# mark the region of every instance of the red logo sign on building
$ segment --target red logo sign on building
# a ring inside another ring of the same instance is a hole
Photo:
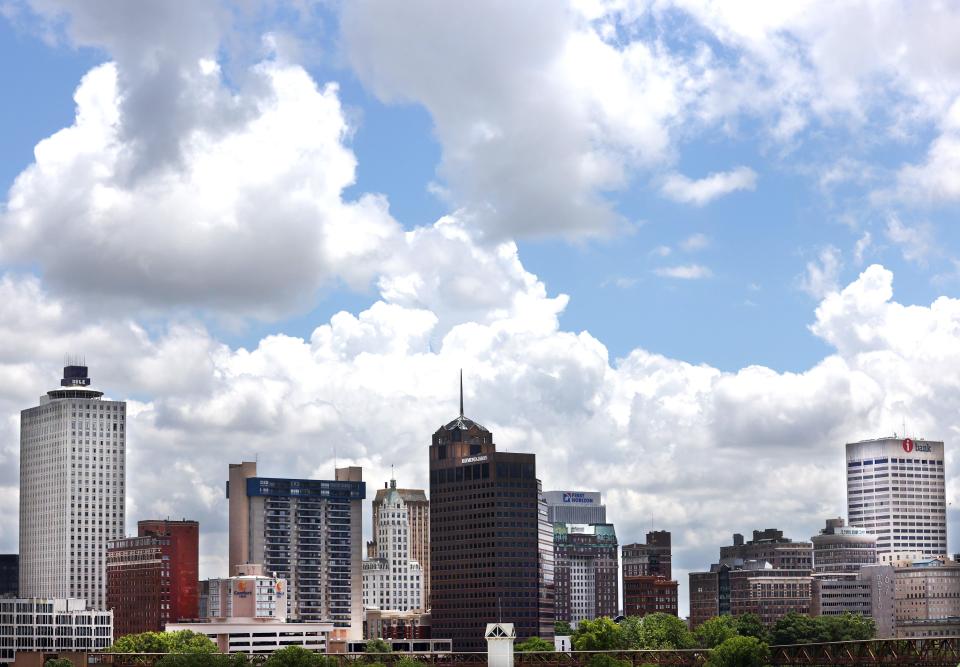
[[[914,444],[913,439],[907,438],[902,441],[902,447],[905,452],[910,453],[914,450]]]

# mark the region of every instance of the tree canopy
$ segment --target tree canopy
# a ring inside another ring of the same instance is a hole
[[[555,634],[559,636],[569,636],[573,634],[573,631],[571,626],[568,622],[564,621],[555,621]]]
[[[699,625],[693,633],[697,645],[702,648],[714,648],[728,639],[738,635],[737,621],[732,617],[728,615],[723,615],[712,618]]]
[[[372,639],[366,642],[364,650],[367,653],[388,653],[392,652],[392,647],[389,643],[382,639]]]
[[[620,625],[626,647],[633,649],[683,649],[693,647],[695,643],[692,635],[684,622],[676,616],[664,613],[655,613],[640,617],[629,617],[622,621]]]
[[[824,616],[814,617],[794,612],[790,612],[773,624],[770,630],[770,643],[776,645],[861,640],[872,639],[875,634],[875,624],[873,619],[848,613],[840,616]]]
[[[767,664],[770,654],[769,648],[754,637],[735,636],[727,639],[712,650],[707,662],[707,667],[763,667]]]
[[[608,617],[603,617],[592,620],[583,620],[578,623],[578,627],[572,636],[571,643],[576,651],[595,651],[614,650],[626,648],[623,633],[618,625]]]
[[[532,636],[521,642],[515,645],[515,651],[520,652],[550,652],[555,651],[555,647],[553,643],[536,636]]]
[[[218,646],[210,639],[206,635],[188,630],[182,630],[174,632],[148,632],[123,636],[118,639],[105,651],[109,653],[165,653],[188,654],[209,654],[218,652]]]

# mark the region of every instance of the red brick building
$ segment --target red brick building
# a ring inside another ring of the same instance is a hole
[[[149,631],[163,631],[166,623],[198,618],[199,540],[199,523],[194,521],[147,520],[138,522],[138,536],[116,540],[110,543],[107,554],[107,607],[114,610],[114,637]]]
[[[624,616],[643,616],[654,613],[664,613],[678,615],[678,581],[652,576],[628,576],[623,578]]]

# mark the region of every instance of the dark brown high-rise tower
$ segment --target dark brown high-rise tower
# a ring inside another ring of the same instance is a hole
[[[431,634],[439,638],[451,638],[456,651],[485,651],[484,624],[498,620],[515,624],[518,640],[535,635],[552,640],[554,617],[552,535],[542,538],[540,515],[541,508],[536,470],[535,454],[497,452],[490,431],[464,416],[461,379],[460,416],[435,431],[429,452],[431,519]]]

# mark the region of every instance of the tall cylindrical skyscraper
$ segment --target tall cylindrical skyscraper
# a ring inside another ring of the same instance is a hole
[[[933,557],[947,554],[947,533],[943,442],[907,438],[887,437],[846,444],[847,507],[849,525],[862,527],[877,537],[877,552],[880,557],[886,554],[918,553]]]
[[[106,554],[108,542],[123,537],[125,516],[125,464],[126,402],[102,400],[103,392],[91,389],[87,366],[67,365],[60,386],[41,397],[39,406],[21,411],[20,472],[20,597],[59,598],[83,598],[94,609],[104,609],[106,602]]]

